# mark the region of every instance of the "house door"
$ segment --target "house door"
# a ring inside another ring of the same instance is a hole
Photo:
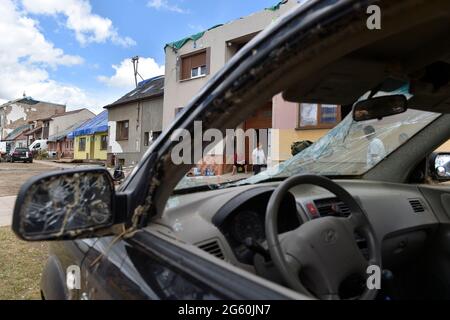
[[[89,156],[90,154],[90,159],[94,159],[95,145],[95,136],[91,136],[90,139],[90,151]]]
[[[247,119],[244,123],[244,130],[253,129],[266,129],[268,130],[272,128],[272,100],[265,105],[260,108],[253,116]],[[246,154],[246,163],[250,163],[251,156],[253,151],[253,148],[257,146],[251,146],[247,138],[245,142]],[[267,137],[267,141],[270,141],[269,137]],[[267,130],[267,135],[269,132]],[[267,153],[267,149],[265,152]]]

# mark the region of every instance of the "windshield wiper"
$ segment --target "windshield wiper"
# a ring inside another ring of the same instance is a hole
[[[279,176],[277,177],[272,177],[258,181],[258,182],[255,183],[257,184],[266,183],[282,181],[288,178],[289,177],[283,176]]]
[[[192,193],[196,192],[205,191],[215,190],[219,189],[220,185],[221,184],[204,184],[206,185],[201,185],[190,187],[179,189],[175,189],[173,193],[175,195],[179,195]]]
[[[248,179],[249,178],[245,178],[240,180],[235,181],[226,185],[222,185],[221,188],[226,188],[238,186],[244,186],[258,184],[263,183],[267,183],[281,181],[285,180],[288,177],[271,177],[266,179],[265,179],[255,182],[249,182],[241,183],[237,184],[236,182],[237,182]]]
[[[245,180],[247,178],[242,178],[232,181],[228,181],[220,183],[210,184],[206,184],[189,187],[184,188],[180,189],[175,189],[173,193],[178,195],[182,194],[186,194],[195,192],[206,191],[215,190],[225,188],[229,185],[233,183],[235,183],[239,181]]]

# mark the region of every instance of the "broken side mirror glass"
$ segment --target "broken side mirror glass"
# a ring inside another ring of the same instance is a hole
[[[31,179],[22,186],[16,201],[13,218],[13,231],[21,238],[28,241],[73,239],[90,234],[95,235],[96,231],[110,227],[115,224],[114,204],[115,198],[114,184],[111,176],[105,168],[91,168],[89,169],[77,169],[45,174]]]
[[[374,119],[381,119],[384,117],[399,114],[407,111],[407,99],[404,95],[400,94],[398,95],[393,95],[370,98],[366,100],[358,101],[355,105],[353,109],[353,119],[356,121],[364,121]]]

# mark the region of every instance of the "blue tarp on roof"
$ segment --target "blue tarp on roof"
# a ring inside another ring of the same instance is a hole
[[[65,130],[62,131],[57,134],[50,136],[48,139],[49,142],[54,142],[62,140],[66,137],[69,139],[73,139],[73,131],[78,129],[79,128],[88,121],[91,121],[89,120],[83,120],[79,121],[75,124]],[[71,135],[70,137],[68,136]]]
[[[156,76],[148,79],[143,80],[138,83],[138,87],[140,87],[146,85],[148,83],[160,78],[164,77],[164,75],[158,75],[160,76]]]
[[[100,132],[104,132],[108,131],[108,112],[109,111],[105,110],[95,117],[82,125],[76,129],[72,132],[68,134],[68,138],[71,139],[77,136],[87,135],[91,135]]]

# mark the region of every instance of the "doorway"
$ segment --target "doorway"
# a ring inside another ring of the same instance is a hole
[[[249,129],[266,129],[268,134],[267,141],[270,146],[270,137],[272,126],[272,100],[258,110],[255,114],[244,122],[244,131],[247,131]],[[246,138],[245,144],[246,152],[246,163],[250,163],[250,158],[251,160],[253,150],[249,143],[249,139]],[[269,155],[268,150],[264,150],[266,157]],[[260,139],[258,135],[257,140]]]

